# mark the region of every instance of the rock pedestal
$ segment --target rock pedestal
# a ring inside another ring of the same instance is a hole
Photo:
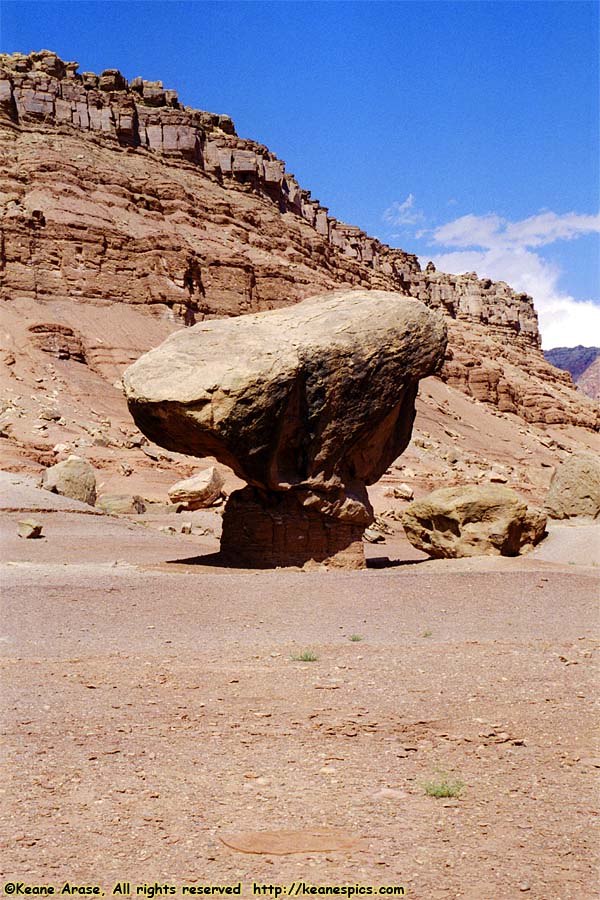
[[[250,568],[273,568],[285,566],[303,566],[309,561],[349,569],[364,568],[365,560],[362,539],[364,525],[344,522],[336,518],[325,516],[309,507],[304,507],[293,492],[270,492],[251,487],[230,494],[224,511],[221,550],[224,561],[230,564]]]
[[[129,406],[138,427],[155,442],[168,449],[198,456],[212,456],[231,467],[250,487],[231,496],[226,506],[222,546],[224,553],[250,565],[273,566],[325,561],[354,568],[365,561],[357,542],[374,516],[365,486],[375,483],[410,442],[419,379],[436,371],[442,363],[447,334],[442,318],[418,301],[396,293],[358,290],[322,294],[291,307],[232,319],[210,320],[176,333],[129,368],[123,378]]]

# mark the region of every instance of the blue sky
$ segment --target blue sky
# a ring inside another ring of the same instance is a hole
[[[434,260],[447,271],[477,271],[533,293],[540,314],[545,345],[600,342],[599,180],[598,111],[599,4],[592,2],[493,2],[376,2],[176,2],[138,0],[49,2],[0,1],[0,48],[5,52],[48,48],[80,63],[80,71],[117,67],[129,78],[140,74],[176,89],[186,105],[232,115],[239,134],[262,142],[286,161],[287,167],[338,219],[358,225],[385,241]]]

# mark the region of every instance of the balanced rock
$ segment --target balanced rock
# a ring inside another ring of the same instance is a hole
[[[221,547],[223,552],[248,565],[286,565],[331,559],[348,550],[348,565],[365,564],[360,537],[374,516],[365,485],[375,483],[410,442],[419,379],[435,372],[442,363],[447,333],[442,318],[420,302],[395,293],[358,290],[322,294],[287,308],[234,318],[205,321],[170,336],[162,345],[143,356],[126,371],[123,380],[129,407],[138,427],[154,442],[170,450],[203,457],[212,456],[231,467],[249,486],[232,494],[225,509]]]
[[[65,460],[47,468],[43,474],[41,486],[48,491],[86,503],[93,506],[96,500],[96,479],[94,469],[88,461],[72,454]]]
[[[402,521],[408,540],[416,547],[434,558],[453,558],[486,555],[516,556],[533,548],[545,535],[546,515],[537,509],[531,508],[513,491],[501,485],[468,485],[440,489],[411,504],[404,510]]]
[[[188,510],[195,510],[210,507],[220,498],[224,482],[223,477],[217,468],[213,466],[186,479],[180,480],[169,489],[168,494],[171,502]]]
[[[544,506],[550,517],[557,519],[562,519],[581,516],[596,519],[600,513],[600,460],[593,452],[582,451],[569,457],[561,463],[554,472]]]

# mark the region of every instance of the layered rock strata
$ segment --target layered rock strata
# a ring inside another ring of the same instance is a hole
[[[543,361],[533,300],[500,282],[438,272],[429,264],[423,272],[415,256],[391,247],[336,219],[286,172],[284,163],[262,145],[238,137],[230,117],[189,109],[159,83],[135,79],[128,83],[117,70],[78,74],[76,63],[65,63],[49,51],[0,57],[0,299],[12,308],[45,306],[31,327],[31,343],[56,358],[79,360],[113,384],[142,348],[120,333],[101,308],[124,303],[162,322],[160,328],[171,330],[216,316],[230,316],[287,306],[317,292],[343,287],[394,290],[414,297],[447,315],[451,341],[441,378],[476,399],[539,424],[571,424],[596,427],[598,409],[574,392],[571,377]]]
[[[293,492],[269,492],[250,486],[232,494],[224,509],[221,545],[223,558],[231,565],[252,568],[275,568],[285,566],[302,567],[311,562],[322,563],[335,568],[355,569],[364,568],[365,558],[362,539],[365,529],[364,524],[358,524],[323,515],[319,512],[303,505]]]
[[[161,346],[145,355],[125,372],[124,384],[130,410],[140,430],[164,448],[196,456],[213,456],[230,467],[250,486],[231,495],[224,516],[222,551],[227,558],[252,566],[301,565],[311,560],[354,566],[365,559],[357,549],[363,531],[374,517],[365,486],[376,482],[410,442],[419,379],[436,371],[442,362],[447,337],[443,320],[419,302],[390,292],[340,291],[311,298],[290,308],[233,319],[207,321],[171,336]]]
[[[179,161],[188,161],[217,182],[256,193],[275,204],[280,214],[293,213],[306,222],[322,239],[342,255],[393,282],[393,286],[454,317],[486,322],[508,329],[538,347],[537,319],[530,296],[516,293],[503,283],[497,284],[471,276],[458,277],[436,272],[431,266],[423,273],[415,255],[391,248],[357,228],[339,221],[285,170],[285,163],[259,143],[238,138],[231,117],[192,109],[181,104],[175,91],[164,89],[162,83],[137,78],[128,83],[119,70],[107,69],[100,75],[78,72],[78,63],[62,61],[50,51],[28,54],[0,55],[0,110],[8,120],[24,126],[41,125],[65,131],[73,128],[106,145],[145,150]],[[31,228],[45,225],[43,210],[32,211]],[[143,196],[140,201],[160,210],[161,202]],[[194,280],[193,261],[182,282]]]

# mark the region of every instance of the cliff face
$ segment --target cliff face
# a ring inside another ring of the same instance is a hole
[[[117,70],[77,74],[77,63],[65,63],[48,51],[28,55],[0,56],[1,190],[0,298],[13,309],[38,309],[30,339],[51,353],[75,354],[111,380],[146,347],[119,345],[108,317],[102,339],[89,332],[90,308],[126,304],[163,319],[170,330],[209,316],[233,315],[286,305],[316,292],[342,286],[390,289],[414,296],[449,316],[451,343],[442,378],[472,396],[533,422],[593,425],[595,410],[573,391],[571,379],[543,360],[532,298],[472,274],[456,276],[421,268],[414,255],[389,247],[355,227],[340,223],[285,170],[285,165],[264,146],[239,138],[229,117],[189,109],[159,83],[135,79],[128,84]]]
[[[353,226],[339,222],[285,171],[285,164],[263,146],[237,137],[230,117],[190,109],[179,104],[176,92],[163,89],[162,83],[134,79],[129,85],[117,70],[77,75],[77,64],[63,61],[45,51],[27,56],[0,56],[0,102],[6,117],[25,126],[43,125],[66,135],[74,129],[96,139],[100,146],[151,151],[180,164],[184,162],[216,184],[238,191],[242,189],[270,203],[278,217],[289,213],[310,226],[309,244],[290,249],[287,262],[302,263],[311,252],[325,257],[326,267],[341,270],[335,274],[358,282],[382,280],[447,311],[451,316],[488,323],[507,329],[535,346],[539,345],[536,316],[530,296],[513,292],[507,285],[420,271],[416,256],[390,248]],[[229,218],[236,222],[238,216],[226,204],[217,209],[203,207],[200,190],[188,195],[159,183],[139,190],[129,199],[136,207],[167,216],[176,202],[193,207],[185,211],[194,218],[210,216],[217,225],[227,227]],[[186,288],[195,277],[193,259],[187,271],[172,274],[179,292],[165,292],[166,302],[186,302]],[[246,244],[244,232],[262,223],[242,214],[238,238]],[[288,298],[288,290],[278,299],[268,287],[256,291],[258,303]],[[95,175],[84,166],[77,166],[77,154],[68,169],[71,175]],[[211,283],[207,286],[209,310],[218,287]],[[215,311],[223,312],[222,297],[215,297]],[[121,188],[135,187],[134,176]],[[32,228],[43,225],[40,219],[31,221]],[[129,284],[121,294],[127,296],[132,292]],[[251,285],[244,284],[242,294],[247,294]],[[267,249],[272,250],[271,234]],[[46,170],[56,172],[54,164]]]

